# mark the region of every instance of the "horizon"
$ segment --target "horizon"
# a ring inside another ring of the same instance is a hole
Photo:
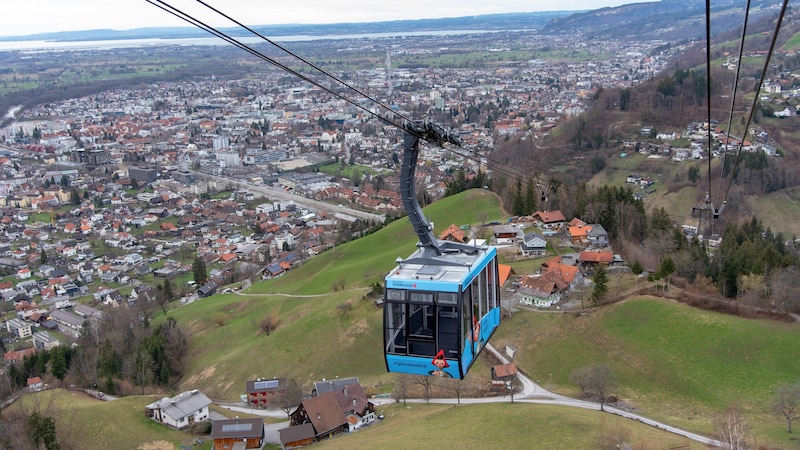
[[[496,2],[470,0],[459,2],[453,0],[438,2],[434,7],[419,0],[399,4],[367,2],[363,0],[343,0],[335,7],[329,2],[310,0],[299,5],[281,5],[267,9],[253,0],[238,0],[235,4],[218,1],[205,2],[232,17],[251,26],[300,25],[321,25],[381,22],[401,20],[438,19],[500,14],[566,11],[582,11],[633,3],[629,0],[578,0],[565,5],[542,0],[503,0]],[[119,3],[96,0],[79,0],[67,3],[59,0],[30,0],[26,2],[14,2],[4,8],[4,27],[0,38],[16,38],[47,33],[70,32],[82,32],[98,30],[126,31],[143,28],[178,27],[189,27],[185,22],[145,1]],[[185,0],[170,0],[169,4],[186,12],[215,27],[235,27],[232,22],[220,18],[197,1]],[[86,20],[86,12],[91,12],[92,20]]]

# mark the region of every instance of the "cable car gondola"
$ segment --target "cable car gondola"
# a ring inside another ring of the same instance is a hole
[[[446,142],[460,145],[460,139],[428,121],[408,121],[404,133],[404,153],[400,179],[400,188],[405,210],[420,240],[417,250],[407,259],[398,258],[397,265],[385,278],[384,311],[384,345],[387,371],[421,375],[431,375],[463,379],[500,323],[500,293],[497,254],[495,247],[480,245],[471,245],[438,240],[433,234],[416,198],[414,176],[420,138],[439,144]]]

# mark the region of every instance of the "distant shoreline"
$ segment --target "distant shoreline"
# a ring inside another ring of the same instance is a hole
[[[0,38],[0,51],[59,51],[82,50],[105,50],[113,48],[129,48],[155,46],[165,46],[178,45],[182,46],[203,45],[225,45],[229,43],[218,37],[190,38],[162,38],[151,37],[147,38],[127,38],[95,40],[91,39],[81,40],[77,39],[67,40],[31,40],[23,41],[17,40],[5,41]],[[278,42],[301,42],[305,41],[355,39],[427,36],[444,36],[512,32],[522,30],[440,30],[436,31],[417,31],[347,34],[321,35],[291,35],[271,37],[267,36],[272,40]],[[247,45],[264,41],[260,38],[252,36],[234,38]]]

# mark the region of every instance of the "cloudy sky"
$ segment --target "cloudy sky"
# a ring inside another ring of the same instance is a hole
[[[248,25],[361,22],[407,19],[454,17],[498,13],[561,10],[584,10],[635,2],[637,0],[573,0],[561,2],[550,0],[407,0],[401,1],[371,0],[301,0],[297,1],[263,0],[206,0],[207,3]],[[46,32],[100,29],[122,30],[153,26],[188,26],[184,22],[150,4],[145,0],[12,0],[5,3],[0,14],[0,36],[14,36]],[[170,4],[202,20],[212,16],[204,15],[207,10],[202,4],[192,0],[167,0]],[[210,24],[220,27],[233,25],[219,20],[209,20]]]

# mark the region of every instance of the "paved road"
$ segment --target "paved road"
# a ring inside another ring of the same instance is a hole
[[[212,180],[225,185],[229,184],[239,189],[263,195],[269,199],[290,200],[299,205],[315,211],[327,211],[333,213],[341,213],[368,221],[376,221],[381,223],[385,222],[386,216],[362,211],[346,207],[340,207],[311,199],[285,191],[285,190],[264,185],[235,180],[230,178],[208,174],[202,172],[192,171],[198,179],[208,180]]]
[[[519,373],[518,378],[522,383],[523,387],[522,392],[513,397],[513,402],[520,402],[556,405],[594,410],[600,410],[600,405],[597,403],[580,400],[553,393],[541,387],[523,374]],[[604,408],[605,412],[643,423],[690,439],[712,447],[722,447],[722,443],[717,440],[678,428],[626,411],[606,405]],[[468,398],[461,398],[459,403],[466,404],[501,402],[512,402],[512,396],[504,396],[502,397]],[[506,364],[510,362],[505,356],[494,348],[491,344],[487,344],[484,349],[493,353],[496,358]],[[429,403],[444,404],[456,404],[460,400],[453,398],[445,399],[430,399]],[[392,403],[396,400],[380,398],[382,399],[370,399],[375,405],[382,405]],[[427,402],[421,399],[408,399],[407,402],[420,403]]]

